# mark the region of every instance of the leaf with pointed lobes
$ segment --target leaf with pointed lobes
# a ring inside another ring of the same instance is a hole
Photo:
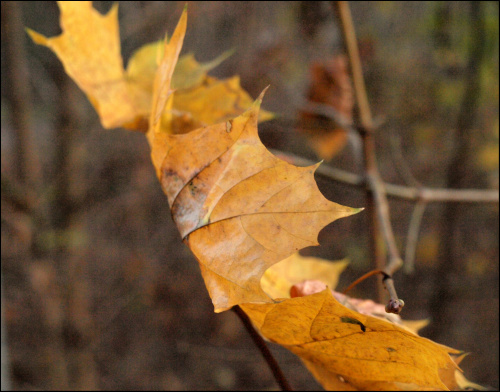
[[[327,200],[318,189],[313,175],[318,165],[307,167],[297,167],[279,159],[269,152],[258,137],[257,123],[262,94],[251,108],[242,115],[223,123],[201,128],[184,135],[171,135],[150,129],[153,162],[164,191],[167,195],[174,219],[184,240],[198,259],[202,274],[217,313],[240,303],[251,302],[272,302],[271,298],[261,289],[260,278],[269,267],[305,247],[318,245],[317,236],[321,229],[334,220],[357,213],[360,209],[345,207]]]
[[[220,81],[207,75],[207,72],[218,65],[233,52],[228,51],[206,64],[199,64],[191,53],[180,58],[177,65],[178,53],[170,51],[165,57],[165,48],[181,47],[186,28],[187,14],[185,9],[180,19],[177,32],[170,39],[174,45],[167,39],[144,45],[133,54],[125,71],[121,54],[118,20],[118,6],[114,5],[106,15],[102,15],[93,8],[91,1],[72,2],[60,1],[62,34],[56,37],[48,38],[27,28],[27,31],[34,42],[48,47],[59,57],[67,73],[77,84],[86,95],[98,114],[104,128],[114,128],[119,127],[146,132],[152,108],[154,79],[158,73],[166,76],[165,72],[157,73],[158,67],[165,67],[167,58],[174,73],[169,91],[162,93],[162,100],[168,100],[175,88],[176,92],[175,103],[160,102],[163,131],[171,133],[185,133],[202,126],[215,124],[243,113],[252,102],[250,96],[239,84],[239,79],[235,77]],[[264,121],[274,117],[271,113],[263,112],[260,120]],[[164,61],[159,65],[161,57]]]
[[[118,21],[118,7],[116,3],[106,15],[102,15],[92,7],[92,1],[58,1],[61,13],[60,22],[62,29],[62,34],[56,37],[48,38],[31,30],[27,30],[34,42],[48,47],[57,55],[63,64],[66,72],[85,93],[99,115],[104,127],[109,128],[118,127],[130,119],[130,113],[135,113],[134,103],[131,99],[125,78],[121,54]]]

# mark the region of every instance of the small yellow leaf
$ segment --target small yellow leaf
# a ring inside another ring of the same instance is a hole
[[[326,284],[329,288],[334,289],[337,285],[339,277],[342,272],[348,265],[348,260],[334,262],[314,257],[307,257],[301,256],[298,252],[291,256],[275,264],[266,271],[261,280],[261,285],[264,291],[272,298],[290,298],[290,287],[305,280],[320,280]]]

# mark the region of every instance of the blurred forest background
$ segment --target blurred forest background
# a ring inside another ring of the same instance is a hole
[[[50,37],[61,33],[56,2],[2,2],[1,62],[2,316],[8,360],[8,378],[2,377],[2,385],[19,390],[67,389],[138,390],[154,389],[181,390],[211,389],[224,390],[275,389],[277,384],[236,316],[231,311],[215,315],[195,259],[182,243],[150,161],[148,143],[142,134],[121,130],[102,130],[96,113],[52,52],[31,42],[24,30],[25,26]],[[370,102],[377,124],[377,154],[382,176],[386,182],[403,184],[409,178],[428,187],[498,189],[498,2],[351,2]],[[277,119],[259,125],[261,139],[269,147],[319,161],[303,134],[295,131],[300,108],[307,96],[313,63],[325,63],[343,50],[341,36],[330,2],[188,2],[188,26],[183,53],[192,53],[204,63],[233,48],[235,53],[210,73],[220,79],[240,74],[242,85],[254,98],[270,83],[263,107],[278,114]],[[499,327],[498,277],[499,241],[498,203],[430,203],[423,217],[413,270],[407,266],[394,276],[399,296],[405,300],[404,319],[432,319],[421,335],[471,353],[461,364],[468,379],[498,389]],[[306,249],[302,253],[335,260],[347,257],[351,262],[340,283],[342,289],[371,268],[366,212],[331,224],[320,233],[320,247]],[[124,63],[136,49],[173,31],[185,2],[120,2],[119,7],[120,29]],[[365,206],[365,191],[317,175],[318,186],[328,199],[353,207]],[[271,347],[295,389],[313,390],[322,389],[293,355],[278,347]],[[415,202],[390,199],[392,223],[402,252]],[[355,134],[327,165],[361,173],[361,161]],[[354,296],[375,298],[375,281],[365,282],[352,291]],[[113,2],[97,1],[94,6],[104,14]],[[465,99],[467,87],[475,83],[475,93]],[[412,177],[399,174],[404,167],[411,168]]]

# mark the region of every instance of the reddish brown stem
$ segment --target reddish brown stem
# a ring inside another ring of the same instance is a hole
[[[383,274],[385,273],[381,270],[372,270],[362,276],[348,286],[342,293],[345,294],[355,287],[357,285],[366,279],[374,275],[379,274]]]

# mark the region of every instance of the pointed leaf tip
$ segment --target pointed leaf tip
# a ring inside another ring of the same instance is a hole
[[[260,103],[261,103],[264,96],[268,89],[269,89],[270,85],[266,86],[262,92],[261,92],[256,101],[260,101]]]
[[[252,106],[249,110],[252,112],[259,112],[262,101],[264,96],[270,85],[268,85],[260,94],[256,100],[254,102]]]
[[[29,28],[25,28],[25,30],[35,44],[47,46],[47,38],[43,35]]]

